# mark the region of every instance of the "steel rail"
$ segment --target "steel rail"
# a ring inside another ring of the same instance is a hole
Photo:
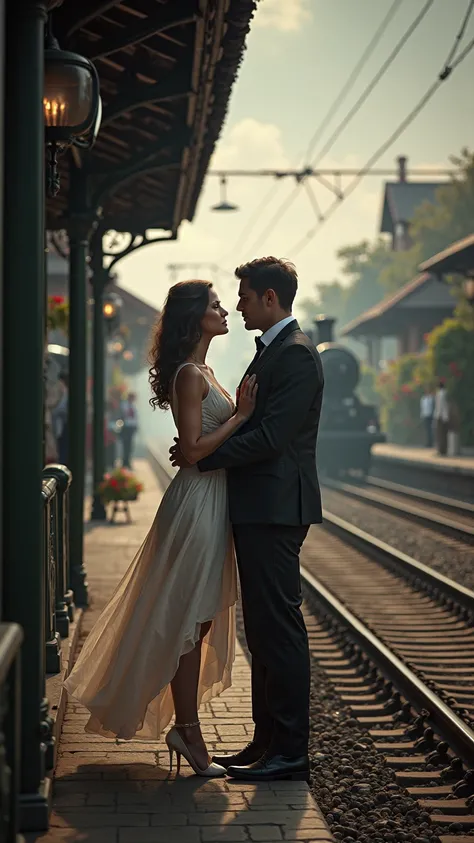
[[[450,515],[434,510],[430,512],[429,508],[417,506],[409,500],[405,501],[383,497],[379,497],[376,490],[350,483],[345,483],[327,478],[323,482],[327,488],[367,503],[382,510],[392,512],[416,523],[430,528],[456,539],[470,543],[474,542],[474,507],[466,503],[464,507],[456,502],[451,508],[458,514],[467,515],[473,514],[473,526],[453,519]],[[436,495],[425,496],[416,492],[405,496],[409,498],[417,498],[420,503],[429,506],[436,504],[443,508],[447,508],[443,501],[448,500]],[[388,492],[405,495],[397,489],[386,488],[384,484],[384,489]]]

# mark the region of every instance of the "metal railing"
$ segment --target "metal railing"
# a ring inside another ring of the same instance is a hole
[[[72,476],[68,468],[62,465],[52,464],[45,467],[43,474],[42,492],[44,520],[44,529],[43,566],[45,581],[45,616],[46,673],[58,673],[61,669],[61,638],[67,638],[69,634],[69,625],[74,616],[73,594],[70,587],[68,515],[69,507],[69,492]]]
[[[20,662],[23,633],[19,625],[12,623],[0,623],[0,840],[6,843],[15,843],[19,826],[19,783],[21,740],[20,726],[21,692]]]

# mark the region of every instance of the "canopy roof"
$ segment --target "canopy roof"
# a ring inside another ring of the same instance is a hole
[[[379,337],[395,335],[409,323],[411,318],[430,317],[434,314],[439,314],[440,321],[454,311],[455,303],[449,286],[430,274],[426,272],[419,275],[394,293],[389,295],[380,302],[360,315],[341,329],[341,336],[366,337]]]
[[[246,37],[256,4],[255,0],[81,0],[67,0],[52,13],[53,31],[62,48],[79,53],[93,60],[99,73],[103,111],[102,126],[92,151],[67,153],[61,161],[61,192],[48,202],[47,226],[51,230],[63,228],[68,204],[70,159],[87,176],[92,207],[101,206],[108,229],[141,232],[149,228],[169,230],[175,236],[181,220],[192,219],[209,161],[223,124],[232,87],[242,58]]]
[[[454,243],[443,251],[438,253],[420,265],[420,269],[431,272],[437,275],[452,274],[459,274],[472,273],[474,270],[474,233],[467,237]]]

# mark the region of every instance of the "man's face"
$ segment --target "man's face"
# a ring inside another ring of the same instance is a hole
[[[265,331],[268,326],[268,305],[266,301],[266,294],[260,298],[256,291],[250,287],[248,279],[244,278],[240,282],[238,294],[239,298],[237,309],[242,315],[246,330],[260,330]]]

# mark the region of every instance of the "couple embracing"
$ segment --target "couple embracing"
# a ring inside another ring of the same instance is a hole
[[[170,457],[179,470],[163,496],[153,524],[143,544],[88,637],[66,685],[68,692],[91,712],[85,731],[121,739],[157,740],[174,716],[176,722],[166,736],[172,768],[173,755],[184,756],[197,774],[255,781],[309,778],[308,748],[310,667],[307,635],[301,609],[299,554],[310,524],[321,522],[321,503],[315,463],[315,451],[324,380],[318,353],[291,313],[298,282],[295,268],[290,262],[267,256],[237,268],[239,306],[247,331],[262,331],[256,339],[256,352],[238,389],[235,404],[205,362],[211,339],[227,333],[226,311],[209,281],[188,281],[171,287],[152,343],[150,379],[153,406],[171,408],[179,436]],[[238,567],[246,637],[252,660],[252,713],[255,727],[252,741],[236,755],[210,759],[199,725],[199,707],[230,686],[235,647],[235,613],[237,578],[235,559]]]

